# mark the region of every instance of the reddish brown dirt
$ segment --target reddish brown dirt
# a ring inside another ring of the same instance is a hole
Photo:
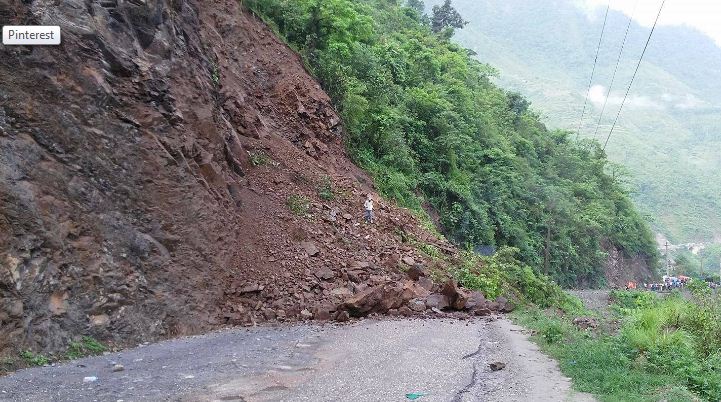
[[[253,324],[277,317],[290,320],[321,316],[364,287],[403,277],[398,258],[410,255],[424,262],[407,240],[414,237],[453,253],[451,245],[420,229],[411,214],[382,201],[376,225],[362,224],[362,203],[372,181],[349,160],[343,148],[341,123],[327,96],[304,69],[299,56],[281,43],[261,21],[240,9],[239,1],[55,2],[0,1],[0,20],[4,23],[61,25],[64,43],[58,47],[0,47],[0,307],[0,352],[12,353],[25,348],[48,352],[62,350],[81,334],[119,345],[200,332],[228,324]],[[308,213],[295,214],[286,205],[290,196],[309,199]],[[328,177],[336,197],[328,202],[321,199],[318,190]]]

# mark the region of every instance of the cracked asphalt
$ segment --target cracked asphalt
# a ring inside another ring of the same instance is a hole
[[[592,397],[571,391],[571,382],[561,375],[555,362],[544,355],[527,338],[523,330],[504,319],[463,321],[447,319],[425,320],[407,319],[379,321],[365,320],[349,325],[304,325],[270,328],[232,329],[199,336],[177,339],[59,365],[23,370],[0,379],[0,401],[246,401],[405,401],[408,393],[422,394],[418,401],[593,401]],[[504,370],[492,372],[488,365],[496,360],[507,364]],[[124,371],[113,372],[112,366],[117,363],[124,365]],[[84,382],[84,377],[98,377],[94,382]]]

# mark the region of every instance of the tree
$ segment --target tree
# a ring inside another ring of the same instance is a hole
[[[449,29],[452,33],[453,29],[461,29],[469,22],[464,20],[460,14],[452,5],[450,0],[446,0],[442,6],[433,6],[431,22],[431,28],[434,33],[439,33],[447,29]]]
[[[423,1],[421,0],[408,0],[407,3],[407,7],[408,7],[416,11],[421,15],[423,14],[425,9],[425,5]]]

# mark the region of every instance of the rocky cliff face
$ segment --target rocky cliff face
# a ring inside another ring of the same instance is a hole
[[[317,83],[306,73],[298,56],[279,41],[257,18],[242,10],[239,1],[147,0],[94,1],[0,0],[0,20],[4,24],[61,25],[63,42],[59,47],[0,47],[0,352],[28,348],[46,351],[62,350],[71,340],[85,334],[119,344],[199,332],[227,324],[251,324],[267,320],[334,317],[342,301],[374,284],[401,278],[397,263],[402,256],[423,260],[404,240],[417,238],[453,252],[449,245],[420,230],[411,216],[388,205],[381,208],[377,226],[360,225],[364,193],[370,191],[368,177],[349,162],[342,148],[340,120]]]
[[[603,267],[604,273],[608,286],[618,288],[624,288],[629,281],[633,281],[639,283],[649,283],[658,279],[653,267],[648,257],[640,255],[630,257],[626,255],[620,250],[611,244],[606,242],[601,245],[608,255]]]

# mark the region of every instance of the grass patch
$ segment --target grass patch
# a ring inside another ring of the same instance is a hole
[[[251,164],[255,167],[264,165],[268,164],[271,160],[271,159],[265,152],[259,151],[255,151],[253,152],[249,152],[249,157]]]
[[[88,356],[98,355],[108,350],[107,347],[92,337],[87,336],[83,336],[80,341],[71,342],[66,353],[66,357],[69,359],[76,359]]]
[[[22,352],[21,351],[20,356],[27,365],[32,366],[42,366],[46,365],[50,363],[50,358],[42,354],[37,354],[29,350],[26,350]]]
[[[322,200],[327,201],[332,201],[335,197],[335,192],[334,192],[331,180],[329,176],[325,176],[321,179],[321,183],[318,187],[318,195]]]
[[[310,208],[310,201],[308,198],[301,195],[294,194],[288,197],[286,201],[286,204],[293,214],[300,216],[308,216]]]

